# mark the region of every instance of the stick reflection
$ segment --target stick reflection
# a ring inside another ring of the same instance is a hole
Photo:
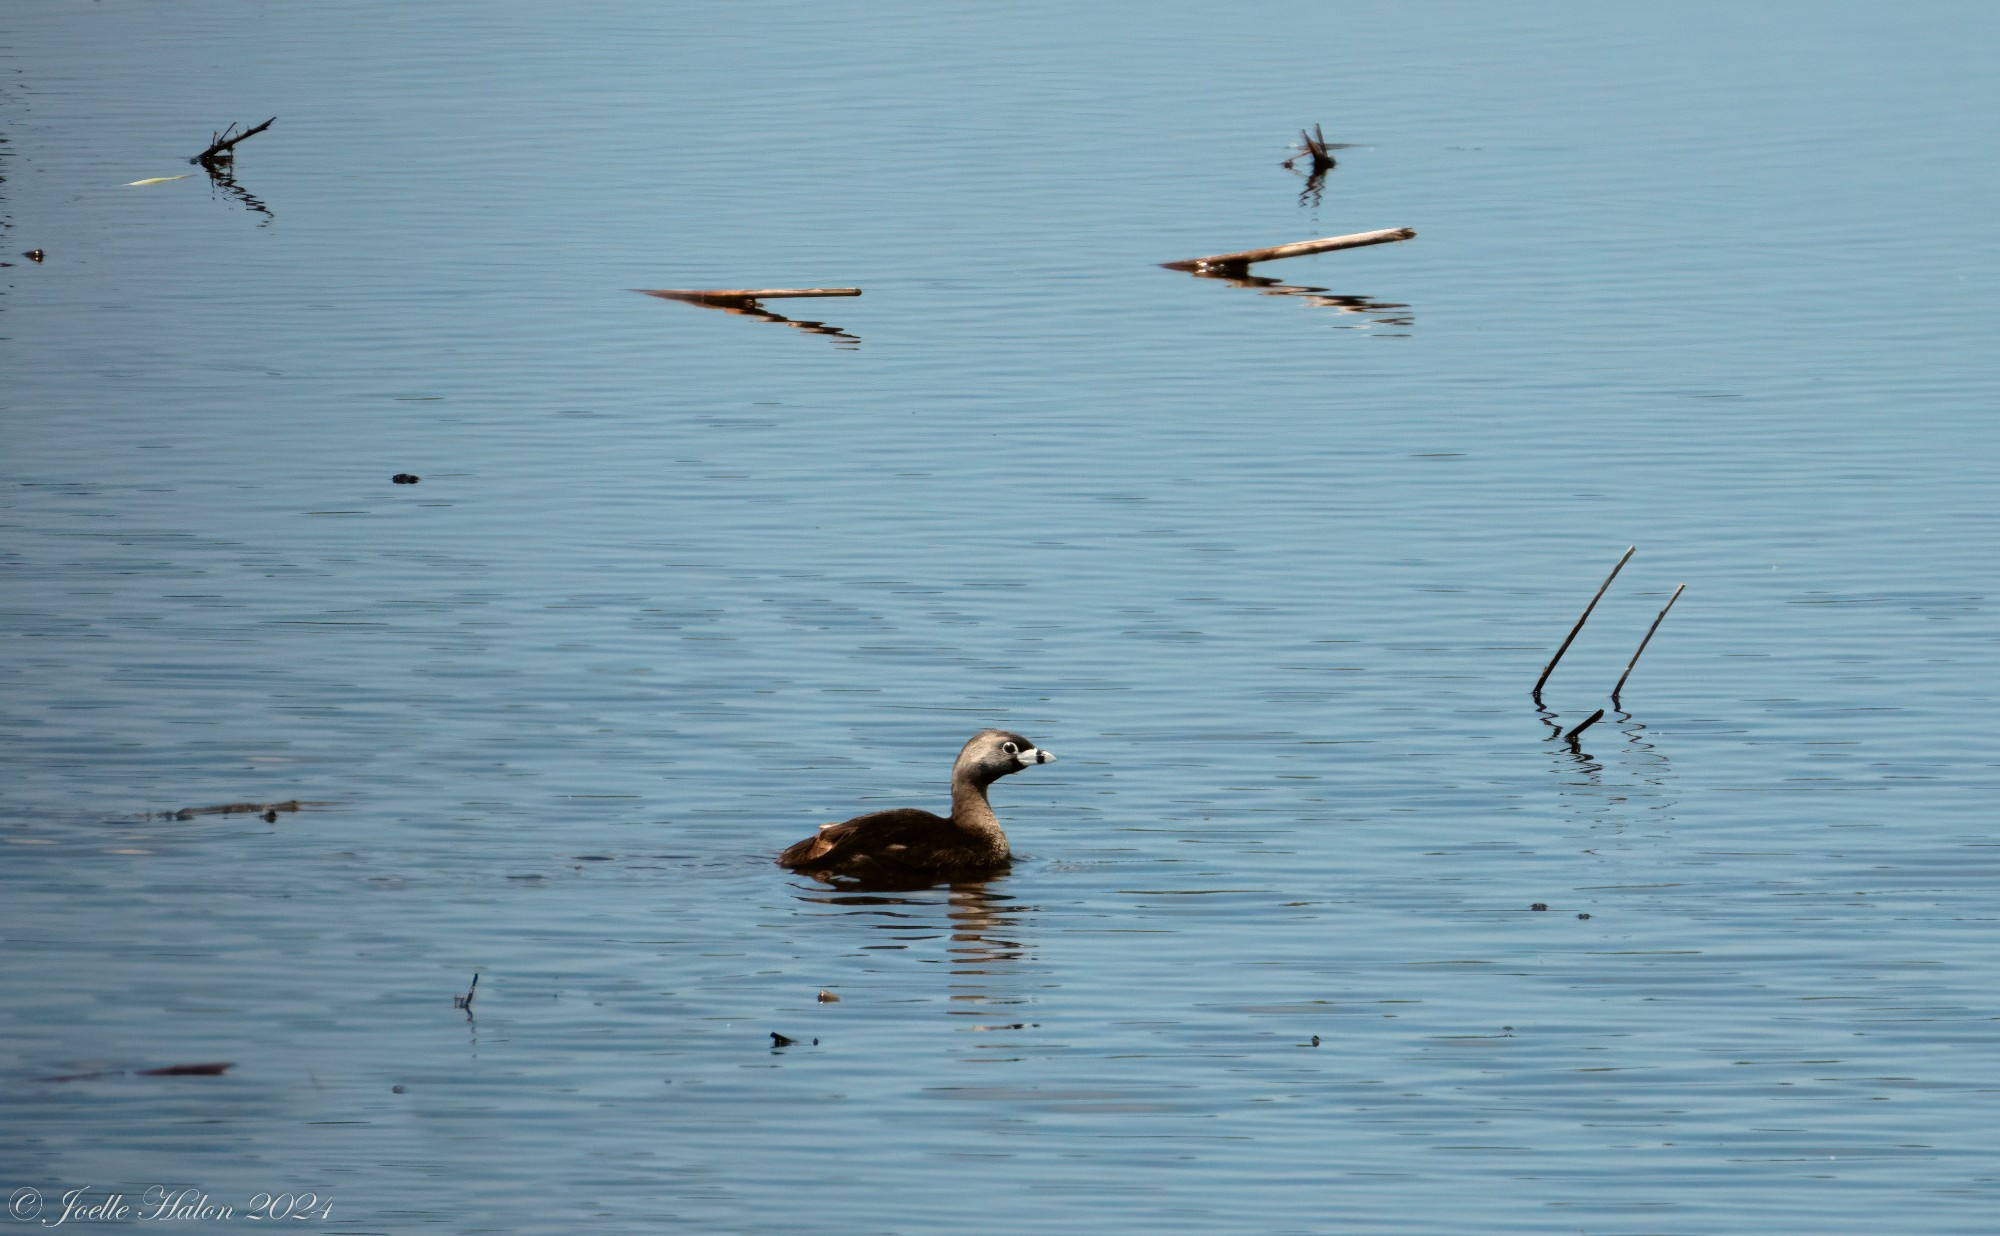
[[[218,189],[251,211],[263,215],[266,219],[258,226],[263,226],[276,216],[263,201],[243,188],[235,179],[232,167],[225,161],[210,161],[202,164],[209,177],[213,189]]]
[[[844,350],[855,350],[861,341],[858,336],[821,321],[789,318],[766,309],[758,299],[714,296],[699,297],[644,289],[634,289],[649,296],[691,304],[792,327],[805,332],[833,337]]]
[[[1371,329],[1378,326],[1409,328],[1415,324],[1409,304],[1377,300],[1367,296],[1336,294],[1326,287],[1287,284],[1275,278],[1250,274],[1247,267],[1226,268],[1187,271],[1197,278],[1219,279],[1234,287],[1253,288],[1268,296],[1298,296],[1311,305],[1366,319],[1365,321],[1336,323],[1339,329]],[[1403,337],[1408,331],[1383,332],[1385,337]]]

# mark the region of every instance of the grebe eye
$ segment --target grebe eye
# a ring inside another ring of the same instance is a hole
[[[1005,754],[1014,755],[1018,753],[1018,745],[1010,741],[1003,745],[1003,750]]]

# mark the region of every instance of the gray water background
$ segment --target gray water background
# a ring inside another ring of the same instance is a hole
[[[1999,1209],[1995,781],[1995,44],[2000,13],[1986,5],[974,5],[29,3],[8,5],[0,64],[0,928],[0,1192],[198,1187],[219,1203],[312,1190],[345,1231],[1991,1232]],[[819,822],[894,803],[941,807],[951,753],[982,725],[1019,728],[1062,757],[995,789],[1020,861],[986,885],[874,898],[836,895],[767,861]],[[1405,224],[1417,240],[1259,268],[1356,302],[1319,303],[1159,270],[1158,261]],[[1547,689],[1557,727],[1597,709],[1674,584],[1688,584],[1613,713],[1569,748],[1527,697],[1544,660],[1627,544],[1640,546]],[[842,331],[823,335],[630,293],[628,288],[859,285],[863,297],[768,306]],[[1317,205],[1278,163],[1310,122],[1347,143]],[[235,195],[185,164],[214,128],[280,117],[237,151]],[[160,817],[175,808],[297,798],[329,804],[280,816]],[[145,1077],[139,1068],[233,1061],[224,1077]],[[450,1003],[480,973],[474,1019]]]

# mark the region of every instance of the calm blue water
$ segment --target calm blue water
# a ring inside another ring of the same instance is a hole
[[[2000,1197],[1996,627],[1995,100],[1990,6],[1427,6],[1056,6],[76,4],[12,5],[0,91],[0,981],[0,1192],[105,1193],[191,1188],[242,1215],[256,1194],[314,1193],[344,1231],[1990,1232]],[[995,790],[1021,861],[986,885],[889,896],[837,894],[767,861],[819,822],[890,804],[942,807],[951,754],[981,726],[1018,728],[1062,756]],[[1160,261],[1397,225],[1415,241],[1260,266],[1318,301],[1159,270]],[[1606,570],[1640,547],[1548,685],[1550,721],[1569,728],[1597,709],[1674,585],[1688,584],[1610,716],[1568,747],[1527,691]],[[630,288],[839,285],[861,298],[768,304],[831,335],[635,295]],[[1312,122],[1348,148],[1315,203],[1278,163]],[[274,116],[219,187],[185,162],[222,125]],[[282,815],[163,815],[184,807],[298,799],[321,805]],[[144,1076],[137,1070],[214,1060],[226,1076]]]

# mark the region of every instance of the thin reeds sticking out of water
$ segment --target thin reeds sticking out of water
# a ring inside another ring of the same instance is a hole
[[[1619,572],[1636,550],[1636,546],[1628,548],[1593,597],[1539,677],[1531,693],[1533,699],[1539,706],[1543,687],[1550,676]]]
[[[1614,706],[1620,706],[1620,694],[1633,669],[1666,615],[1685,588],[1685,583],[1679,585],[1652,623],[1614,688],[1610,697]]]

